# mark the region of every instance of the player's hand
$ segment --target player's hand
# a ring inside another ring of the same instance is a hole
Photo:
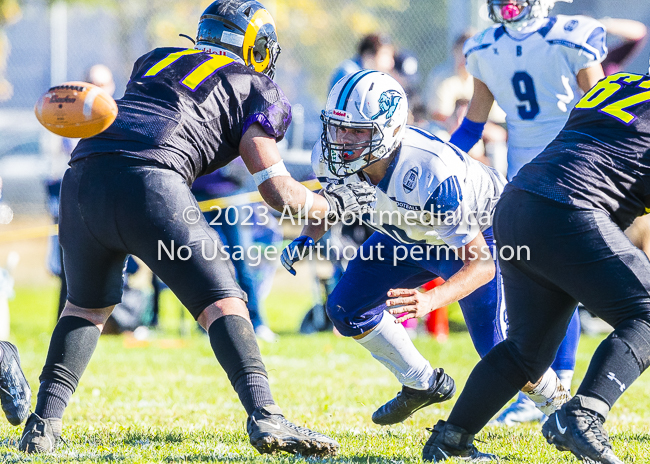
[[[345,212],[360,215],[369,212],[372,208],[371,204],[376,201],[376,196],[375,187],[365,182],[337,185],[331,184],[325,189],[321,193],[329,203],[330,209],[327,218],[330,222],[336,222],[341,219]]]
[[[315,243],[311,237],[304,235],[292,241],[283,251],[281,257],[281,262],[285,269],[295,276],[296,274],[293,264],[300,260],[305,256],[307,249],[312,247]]]
[[[429,313],[435,309],[433,298],[430,294],[420,292],[416,289],[391,289],[387,294],[389,298],[385,303],[389,307],[388,312],[393,315],[402,315],[396,319],[396,323],[400,323],[409,319],[422,317]]]

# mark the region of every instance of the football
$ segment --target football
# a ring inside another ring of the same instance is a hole
[[[34,108],[37,119],[45,128],[58,135],[71,138],[84,138],[98,134],[110,126],[116,118],[118,109],[115,101],[108,93],[99,87],[89,83],[73,81],[50,88],[45,94],[40,97]]]

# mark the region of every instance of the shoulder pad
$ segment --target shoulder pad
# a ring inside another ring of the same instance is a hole
[[[467,40],[464,45],[463,52],[466,57],[470,54],[477,51],[487,48],[496,42],[502,35],[499,31],[502,30],[503,26],[499,24],[495,24]]]
[[[592,18],[585,16],[577,15],[573,16],[559,15],[553,18],[557,19],[546,37],[547,40],[562,39],[570,41],[579,44],[585,43],[595,29],[600,28],[604,30],[604,25]]]
[[[588,55],[593,56],[593,59],[599,62],[607,55],[607,48],[605,43],[606,33],[604,25],[592,18],[585,16],[570,16],[560,15],[556,17],[556,22],[546,36],[546,40],[550,43],[577,49]]]

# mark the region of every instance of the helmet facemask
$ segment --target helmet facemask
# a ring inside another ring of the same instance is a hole
[[[258,70],[273,79],[275,75],[276,62],[281,51],[281,48],[277,41],[275,31],[271,24],[266,24],[259,29],[253,48],[249,48],[247,61],[252,68]]]
[[[573,0],[488,0],[488,11],[490,19],[495,22],[519,30],[523,29],[537,19],[546,18],[556,2],[560,1],[568,3],[572,3]]]
[[[383,158],[387,151],[383,144],[384,136],[378,124],[374,122],[351,122],[328,116],[324,110],[320,116],[323,123],[323,131],[321,137],[322,151],[331,173],[338,177],[346,177],[358,172]],[[341,128],[353,130],[357,129],[370,130],[366,140],[350,143],[339,143]]]
[[[488,2],[488,8],[490,19],[496,23],[507,24],[513,24],[530,19],[532,15],[533,5],[536,1],[526,0],[493,0]]]

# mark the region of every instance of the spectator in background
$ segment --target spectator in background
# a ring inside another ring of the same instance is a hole
[[[219,233],[220,237],[232,255],[236,249],[249,250],[253,245],[254,228],[265,228],[256,220],[250,217],[249,210],[234,206],[231,206],[204,212],[204,216],[209,225]],[[260,265],[254,265],[245,253],[241,259],[232,259],[236,274],[237,282],[248,297],[247,305],[254,330],[257,338],[269,342],[276,342],[278,337],[266,324],[263,317],[261,290],[266,287],[262,279],[272,279],[273,275],[260,276]],[[228,165],[210,174],[198,178],[192,185],[192,191],[198,202],[216,198],[221,198],[241,193],[245,181],[245,177],[250,175],[242,160],[239,158]]]
[[[61,138],[61,151],[56,154],[52,162],[51,176],[46,186],[47,190],[48,209],[55,223],[58,224],[59,216],[59,202],[61,182],[73,149],[74,149],[80,139]],[[57,235],[50,237],[49,249],[47,261],[48,268],[52,274],[60,278],[61,283],[58,302],[57,317],[61,315],[67,296],[67,287],[60,244]],[[111,70],[103,64],[95,64],[89,68],[86,74],[85,81],[98,86],[107,92],[112,96],[116,90]]]
[[[419,72],[419,62],[417,56],[409,50],[401,50],[395,53],[394,64],[394,71],[393,76],[403,87],[410,101],[415,105],[419,105],[421,101],[419,86],[421,76]]]
[[[365,69],[370,69],[392,74],[395,67],[395,49],[389,36],[382,34],[369,34],[362,38],[358,45],[358,51],[356,56],[350,59],[343,61],[335,70],[332,75],[329,88],[331,89],[341,78],[349,74]]]
[[[453,63],[452,67],[435,68],[429,75],[427,79],[425,91],[427,108],[431,119],[443,123],[454,113],[456,101],[461,100],[470,101],[473,93],[473,78],[466,69],[463,48],[465,42],[473,36],[473,32],[467,31],[458,37],[453,44],[452,53]]]
[[[21,18],[22,14],[20,6],[17,0],[2,0],[0,3],[0,102],[8,100],[13,96],[13,86],[6,78],[6,71],[8,60],[10,53],[10,44],[7,36],[3,29],[6,26],[15,23]]]

